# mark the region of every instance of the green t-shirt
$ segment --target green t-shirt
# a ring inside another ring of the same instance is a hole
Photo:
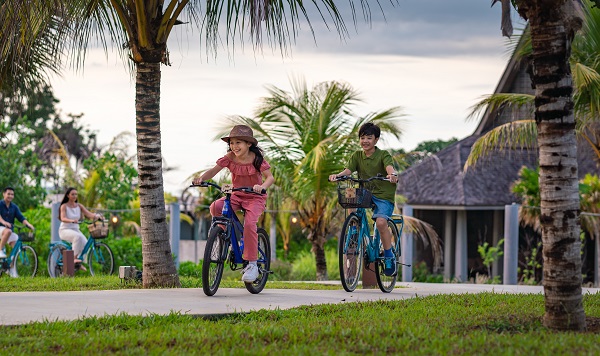
[[[353,172],[358,172],[358,179],[366,179],[380,174],[387,177],[386,166],[393,166],[393,160],[391,154],[387,151],[375,147],[375,152],[368,158],[362,149],[353,153],[348,162],[347,168]],[[395,202],[395,197],[396,185],[386,181],[373,180],[365,186],[377,198]]]

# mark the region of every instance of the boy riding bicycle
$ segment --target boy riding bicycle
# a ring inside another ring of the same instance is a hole
[[[380,234],[384,249],[385,265],[384,274],[388,276],[393,276],[397,273],[395,260],[391,244],[392,238],[391,233],[387,227],[387,219],[392,215],[395,204],[395,198],[396,184],[398,180],[393,164],[393,160],[391,154],[384,150],[379,149],[376,145],[380,137],[381,130],[377,125],[369,122],[364,124],[360,127],[358,135],[360,144],[363,149],[354,152],[347,163],[347,167],[342,172],[328,176],[330,181],[332,181],[341,176],[347,176],[356,171],[358,174],[358,178],[363,179],[380,175],[386,175],[392,184],[385,181],[371,181],[369,188],[372,194],[373,212],[372,217]]]

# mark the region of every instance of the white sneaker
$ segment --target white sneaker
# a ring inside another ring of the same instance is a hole
[[[0,258],[6,258],[7,256],[5,251],[4,250],[0,250]]]
[[[18,274],[15,268],[11,268],[9,271],[9,275],[14,278],[17,278],[18,276]]]
[[[249,283],[253,282],[257,279],[259,275],[259,271],[257,265],[253,264],[248,264],[243,270],[244,273],[242,277],[242,281],[245,282]]]

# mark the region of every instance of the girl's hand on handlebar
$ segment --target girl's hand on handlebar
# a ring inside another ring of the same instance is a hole
[[[329,181],[332,182],[336,181],[339,177],[338,178],[337,174],[333,174],[329,176]]]
[[[253,191],[256,193],[262,194],[266,194],[266,189],[262,186],[257,184],[253,186]]]
[[[198,178],[194,178],[194,180],[192,182],[193,185],[199,185],[204,181],[200,178],[202,177],[196,177]]]

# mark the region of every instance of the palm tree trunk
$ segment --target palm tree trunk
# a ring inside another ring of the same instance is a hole
[[[316,277],[317,281],[324,281],[328,280],[327,265],[325,251],[322,244],[317,241],[312,241],[313,245],[312,250],[315,255],[316,265]]]
[[[531,28],[533,55],[533,68],[532,79],[536,92],[535,104],[536,108],[535,115],[537,125],[540,169],[541,215],[543,250],[543,281],[545,297],[545,314],[543,320],[545,326],[553,329],[564,330],[585,330],[586,324],[582,301],[579,211],[577,148],[572,94],[573,90],[569,61],[571,42],[574,36],[575,27],[563,1],[544,1],[532,0],[527,2],[530,7],[527,13]]]
[[[163,185],[160,125],[160,63],[152,63],[142,62],[136,64],[137,68],[136,77],[136,120],[137,152],[139,180],[140,211],[143,263],[143,287],[180,287],[180,281],[172,258],[166,219]]]

